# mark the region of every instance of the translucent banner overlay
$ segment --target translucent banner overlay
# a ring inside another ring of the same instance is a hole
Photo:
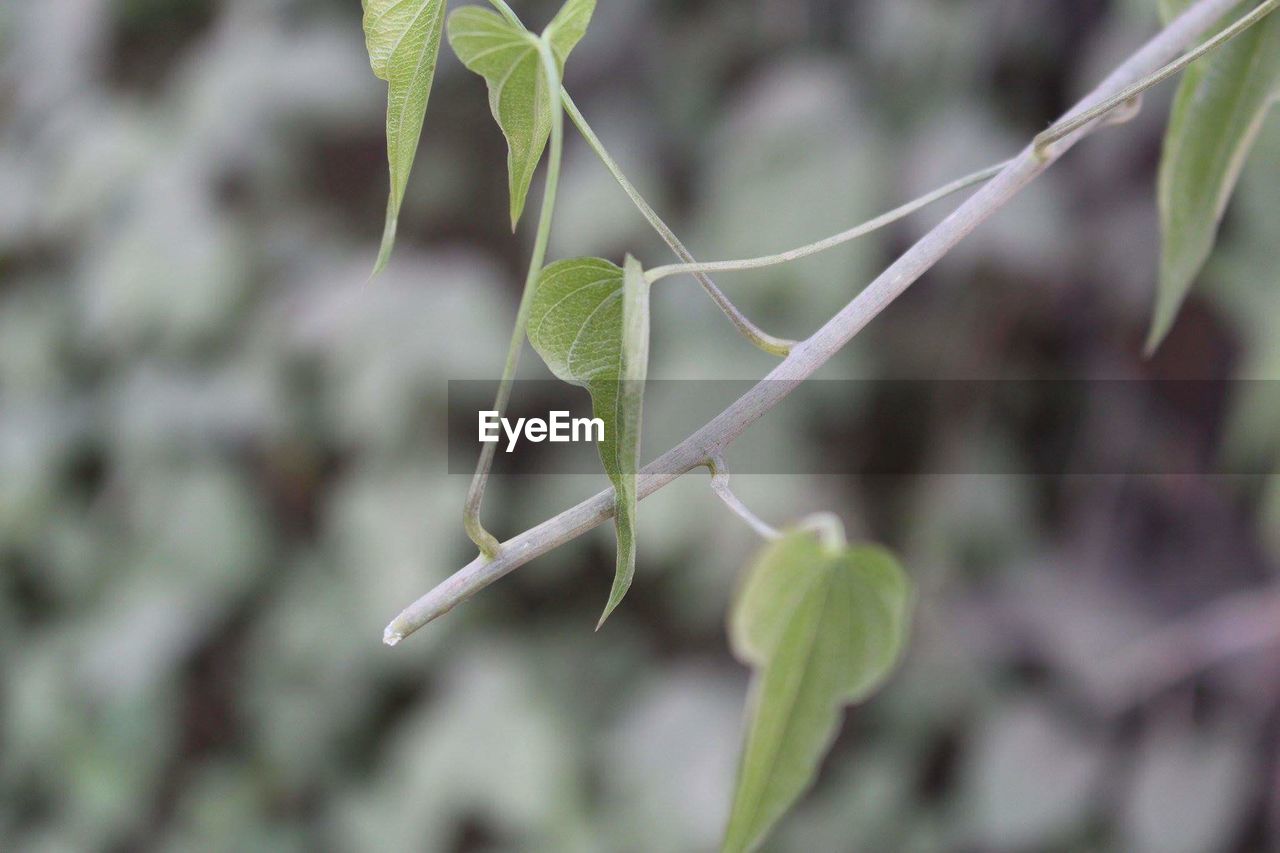
[[[1280,380],[810,380],[731,445],[726,456],[734,474],[894,476],[949,474],[1043,476],[1100,475],[1268,475],[1280,470]],[[586,390],[553,380],[517,381],[506,417],[509,429],[522,428],[510,453],[511,433],[489,420],[498,439],[494,476],[601,473],[601,463],[594,442],[549,441],[552,423],[559,419],[563,435],[572,435],[567,425],[580,418],[578,439],[587,434],[585,419],[594,417]],[[701,427],[758,383],[747,381],[654,381],[646,382],[642,465],[647,465]],[[460,380],[448,383],[448,473],[471,475],[482,447],[479,438],[481,413],[491,410],[497,381]],[[547,434],[539,441],[523,428],[539,420],[548,422]]]

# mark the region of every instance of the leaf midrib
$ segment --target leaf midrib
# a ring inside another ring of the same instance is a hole
[[[803,658],[806,664],[801,670],[799,678],[794,681],[794,690],[788,691],[787,695],[791,700],[783,717],[780,732],[784,733],[788,731],[796,706],[795,697],[800,695],[802,686],[811,675],[808,663],[812,657],[821,625],[825,618],[830,596],[823,596],[817,617],[814,621],[812,630],[806,640]],[[794,609],[799,610],[807,596],[814,594],[819,584],[830,584],[831,572],[825,569],[819,575],[810,581],[809,587]],[[766,766],[773,769],[782,746],[783,737],[779,737],[775,746],[768,751]],[[752,814],[758,809],[768,785],[759,787],[749,803]],[[776,649],[767,666],[771,667],[775,665]]]
[[[571,373],[578,374],[573,369],[574,354],[579,343],[593,317],[614,299],[622,296],[623,291],[619,289],[608,295],[586,316],[580,326],[579,330],[569,348],[566,359]],[[584,381],[589,382],[597,378],[604,372],[605,367],[588,374],[582,374]],[[622,350],[620,341],[618,350]]]
[[[387,76],[383,78],[390,81],[390,73],[389,69],[390,61],[408,33],[417,23],[419,18],[425,9],[427,4],[424,4],[423,9],[418,12],[392,48],[387,51],[387,65],[383,69]],[[394,10],[410,0],[398,0],[380,12],[374,20],[375,27]]]

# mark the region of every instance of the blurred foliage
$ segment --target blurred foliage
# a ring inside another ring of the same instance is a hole
[[[590,631],[609,585],[611,534],[592,534],[517,573],[393,652],[378,643],[386,619],[471,557],[459,520],[466,478],[445,475],[445,381],[498,372],[529,235],[509,235],[502,144],[477,79],[443,60],[423,143],[432,149],[408,188],[397,257],[384,277],[367,286],[386,203],[383,86],[370,74],[353,0],[43,0],[0,5],[0,849],[29,851],[154,849],[703,850],[716,843],[727,814],[748,674],[729,656],[723,618],[753,538],[690,477],[640,507],[641,550],[633,594],[600,635]],[[1235,657],[1135,695],[1123,652],[1216,600],[1274,589],[1280,552],[1280,488],[1274,478],[1101,478],[921,477],[740,477],[735,488],[764,517],[779,522],[838,506],[852,533],[892,545],[922,592],[909,661],[879,697],[850,715],[816,788],[780,827],[770,850],[1264,850],[1280,844],[1280,699],[1275,648]],[[566,82],[610,147],[701,258],[772,250],[821,236],[1016,149],[1157,25],[1152,4],[783,0],[610,0],[576,54]],[[1161,90],[1138,120],[1088,141],[893,307],[825,372],[830,377],[1276,378],[1280,125],[1267,124],[1202,282],[1157,358],[1139,358],[1157,267],[1154,173],[1169,93]],[[857,421],[855,401],[833,400],[821,410],[779,409],[735,451],[852,459],[905,447],[922,458],[1018,458],[1035,450],[1037,430],[958,418],[903,437]],[[933,211],[875,239],[799,266],[722,282],[771,332],[800,336],[816,327],[939,214]],[[751,377],[768,369],[695,287],[675,281],[655,295],[653,376]],[[557,251],[667,260],[581,145],[570,142]],[[490,523],[510,533],[599,488],[603,479],[499,477],[491,488]],[[1260,465],[1280,448],[1274,401],[1261,382],[1254,397],[1205,416],[1226,453]],[[1107,443],[1127,422],[1107,412],[1082,440]],[[531,1],[519,10],[541,25],[557,4]]]

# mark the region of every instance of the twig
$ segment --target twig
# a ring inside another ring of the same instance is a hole
[[[1006,168],[921,239],[812,336],[799,344],[769,375],[702,428],[641,471],[637,488],[638,500],[647,497],[689,471],[705,465],[838,352],[876,316],[982,223],[989,219],[1095,126],[1086,125],[1064,137],[1042,155],[1030,144]],[[600,525],[613,515],[614,497],[610,488],[509,540],[494,560],[476,559],[402,612],[387,628],[383,640],[391,646],[515,569]],[[1200,0],[1129,58],[1068,114],[1075,115],[1104,103],[1183,53],[1237,4],[1237,0]]]

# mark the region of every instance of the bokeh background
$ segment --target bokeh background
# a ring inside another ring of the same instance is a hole
[[[632,596],[600,634],[592,631],[612,574],[612,533],[603,529],[533,563],[393,651],[379,643],[387,619],[473,556],[459,523],[467,477],[446,474],[445,383],[499,372],[530,236],[507,231],[503,142],[488,114],[483,87],[445,49],[392,268],[367,284],[385,207],[384,89],[367,67],[356,0],[6,0],[0,21],[0,849],[25,851],[146,850],[696,851],[713,849],[727,810],[748,677],[725,645],[724,612],[756,540],[693,476],[644,502],[639,570]],[[775,522],[834,508],[853,533],[894,547],[921,588],[919,614],[907,663],[882,694],[850,714],[817,786],[767,847],[779,851],[1254,851],[1280,848],[1280,487],[1275,478],[928,476],[910,476],[743,476],[737,490]],[[569,69],[567,85],[627,171],[702,258],[747,256],[816,239],[1013,152],[1157,28],[1155,1],[606,0]],[[1280,119],[1269,120],[1207,273],[1169,341],[1153,361],[1140,358],[1159,251],[1153,185],[1169,86],[1134,123],[1095,135],[948,258],[821,374],[826,378],[1277,378],[1280,374]],[[946,204],[856,245],[804,263],[720,282],[770,332],[799,337],[814,329],[945,211]],[[655,293],[654,377],[753,378],[769,368],[687,280]],[[667,257],[589,152],[571,143],[553,253]],[[753,431],[754,448],[809,461],[867,446],[902,455],[904,436],[836,399],[777,410]],[[1280,441],[1280,406],[1260,382],[1252,393],[1188,402],[1208,451],[1271,471]],[[906,459],[1014,459],[1037,452],[1038,424],[917,423]],[[601,488],[603,477],[499,477],[486,507],[491,527],[508,536]],[[1123,407],[1100,412],[1085,439],[1103,443],[1133,422]],[[522,0],[517,11],[540,27],[554,4]]]

